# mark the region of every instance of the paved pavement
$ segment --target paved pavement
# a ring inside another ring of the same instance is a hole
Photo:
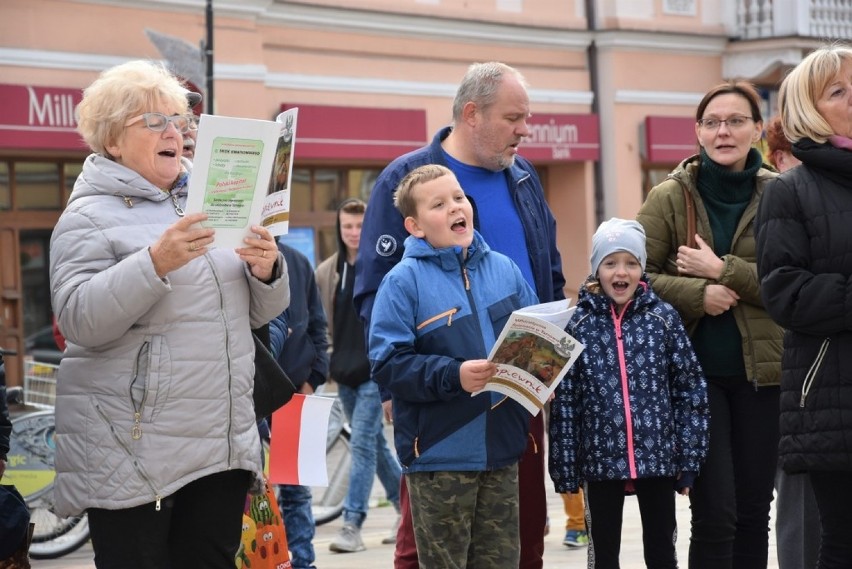
[[[391,506],[371,508],[362,533],[367,549],[363,552],[348,554],[336,554],[329,551],[328,546],[341,525],[340,519],[319,527],[314,541],[317,554],[316,566],[320,569],[390,569],[393,565],[393,545],[382,545],[381,541],[387,534],[395,520],[396,514]],[[580,569],[586,567],[586,549],[571,549],[562,545],[564,516],[561,498],[555,494],[551,494],[548,499],[549,513],[553,531],[546,537],[544,564],[545,569]],[[621,560],[622,569],[643,569],[640,517],[635,496],[626,499]],[[89,569],[94,567],[90,544],[82,549],[59,560],[33,560],[32,567],[39,569]],[[678,557],[682,567],[686,567],[689,530],[689,515],[688,498],[678,497],[678,522],[680,530],[678,541]],[[770,534],[770,569],[776,569],[774,532]],[[377,483],[374,488],[380,489],[381,485]]]
[[[384,489],[376,478],[370,502],[377,505],[371,507],[362,530],[362,535],[367,549],[363,552],[344,554],[329,552],[329,545],[342,525],[341,518],[319,527],[315,535],[316,565],[317,569],[392,569],[394,545],[381,545],[381,540],[387,536],[396,519],[396,512],[390,505],[380,506],[384,497]],[[548,478],[546,485],[548,492],[548,512],[551,523],[551,532],[545,539],[544,569],[581,569],[586,567],[586,548],[571,549],[563,545],[565,515],[561,497],[552,491],[552,484]],[[644,569],[640,514],[636,497],[627,497],[625,502],[621,556],[621,569]],[[78,551],[58,560],[32,560],[32,566],[37,569],[94,569],[92,546],[88,544]],[[687,497],[678,496],[676,504],[679,533],[677,544],[678,557],[681,567],[686,567],[689,535],[689,502]],[[774,530],[770,534],[769,562],[768,569],[777,569]],[[392,426],[385,426],[385,436],[392,442]],[[773,526],[775,511],[773,502],[772,521]]]

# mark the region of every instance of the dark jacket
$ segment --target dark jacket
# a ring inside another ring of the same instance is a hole
[[[2,355],[0,355],[0,459],[5,460],[10,448],[10,439],[12,427],[6,400],[6,389],[4,364]]]
[[[662,300],[642,282],[626,308],[618,318],[611,311],[611,299],[604,294],[593,293],[584,285],[579,293],[577,307],[566,329],[573,336],[585,345],[585,349],[558,386],[551,406],[549,470],[557,492],[574,492],[586,481],[624,480],[653,477],[674,477],[680,473],[697,474],[707,454],[709,434],[709,406],[705,378],[679,315],[671,305]]]
[[[376,292],[383,277],[402,257],[404,242],[408,235],[402,217],[393,205],[392,196],[401,179],[410,171],[424,164],[440,164],[448,167],[440,144],[450,133],[452,127],[445,127],[438,132],[429,145],[397,158],[386,167],[378,178],[372,192],[365,216],[357,262],[354,305],[368,328]],[[534,166],[518,155],[513,166],[505,170],[510,192],[525,231],[524,237],[530,257],[536,292],[542,303],[564,298],[564,279],[560,254],[556,247],[556,222],[545,200],[543,189]],[[476,205],[473,200],[475,228],[480,228],[476,213]]]
[[[328,318],[328,335],[331,354],[329,364],[329,376],[339,384],[355,388],[370,380],[370,365],[367,357],[366,330],[362,327],[352,302],[354,274],[347,262],[347,248],[343,240],[340,219],[340,211],[355,199],[344,200],[338,207],[336,229],[337,251],[320,263],[316,271],[316,280],[320,293],[320,297]]]
[[[369,336],[370,357],[374,379],[393,395],[394,437],[397,452],[405,471],[480,471],[503,467],[517,462],[527,445],[529,414],[520,404],[497,393],[488,391],[473,397],[461,388],[459,369],[463,361],[486,358],[512,311],[536,303],[536,296],[516,265],[507,257],[491,249],[477,232],[466,260],[453,248],[435,249],[424,240],[412,236],[406,240],[404,258],[384,279],[378,293]]]
[[[297,388],[307,382],[315,389],[327,379],[329,363],[326,315],[320,299],[312,265],[303,254],[283,242],[278,242],[278,248],[286,260],[289,277],[291,303],[278,321],[286,323],[285,331],[289,330],[284,346],[277,355],[278,362]],[[271,335],[278,332],[272,325],[270,329]]]
[[[783,330],[768,315],[761,297],[755,262],[754,219],[764,188],[777,175],[763,167],[758,171],[755,191],[751,201],[742,215],[733,238],[730,254],[722,256],[725,266],[721,278],[717,281],[679,275],[676,264],[677,248],[687,242],[686,210],[683,189],[689,191],[695,204],[697,232],[712,249],[714,241],[707,212],[697,186],[699,163],[698,155],[685,160],[669,175],[668,179],[652,189],[637,215],[646,232],[647,272],[656,293],[677,309],[689,333],[693,333],[699,321],[704,315],[704,288],[715,281],[739,293],[740,301],[732,309],[741,336],[746,375],[756,386],[779,385]]]
[[[773,319],[786,329],[782,365],[780,430],[781,436],[779,447],[780,463],[787,472],[839,470],[852,470],[852,315],[852,152],[802,139],[793,146],[793,153],[803,164],[787,171],[770,183],[759,209],[757,232],[758,266],[764,303]]]

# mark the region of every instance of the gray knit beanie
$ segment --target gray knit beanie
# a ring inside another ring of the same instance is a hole
[[[613,253],[623,251],[630,253],[639,261],[644,273],[647,257],[645,242],[645,232],[643,226],[636,221],[617,218],[612,218],[600,224],[593,237],[590,260],[593,277],[597,275],[598,269],[604,258]]]

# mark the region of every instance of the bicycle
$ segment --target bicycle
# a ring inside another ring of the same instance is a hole
[[[316,526],[331,522],[342,515],[344,501],[347,493],[352,460],[350,444],[351,434],[351,428],[346,419],[343,407],[336,393],[328,391],[325,385],[321,385],[314,395],[335,398],[330,415],[326,446],[326,458],[329,475],[329,482],[327,487],[312,487],[312,510]]]
[[[64,518],[54,514],[55,444],[54,440],[55,426],[54,404],[57,365],[31,361],[24,361],[23,401],[18,401],[34,411],[13,418],[10,449],[5,476],[22,494],[30,510],[31,522],[36,525],[29,552],[33,559],[54,559],[68,554],[82,547],[90,538],[86,514]]]

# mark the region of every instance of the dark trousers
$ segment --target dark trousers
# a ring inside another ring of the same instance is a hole
[[[707,379],[710,410],[710,431],[708,456],[689,496],[692,510],[689,569],[765,569],[767,565],[770,506],[772,500],[777,459],[779,410],[779,387],[756,388],[744,377],[711,378]]]
[[[852,569],[852,472],[845,471],[833,472],[813,471],[808,474],[819,510],[821,525],[821,542],[818,569]]]
[[[776,508],[775,525],[778,563],[779,569],[813,569],[817,567],[820,539],[820,523],[818,509],[809,478],[807,474],[787,474],[779,467],[776,476]]]
[[[656,477],[635,480],[634,485],[642,522],[642,535],[645,565],[649,569],[677,569],[675,542],[677,535],[674,482],[673,478]],[[596,569],[619,569],[619,562],[625,493],[625,480],[589,482],[584,486],[587,508],[587,525],[589,533],[588,567]]]
[[[543,569],[544,532],[547,521],[547,509],[545,483],[544,454],[544,423],[543,412],[530,419],[530,435],[527,448],[519,463],[519,503],[521,554],[519,569]],[[408,494],[404,475],[401,482],[400,501],[401,524],[398,531],[394,559],[394,569],[419,569],[419,564],[415,542]]]
[[[251,474],[243,470],[234,470],[206,476],[188,484],[172,495],[161,500],[161,510],[157,511],[154,503],[120,510],[88,509],[88,519],[97,569],[176,569],[190,567],[209,569],[234,569],[235,557],[241,541],[242,521]]]

